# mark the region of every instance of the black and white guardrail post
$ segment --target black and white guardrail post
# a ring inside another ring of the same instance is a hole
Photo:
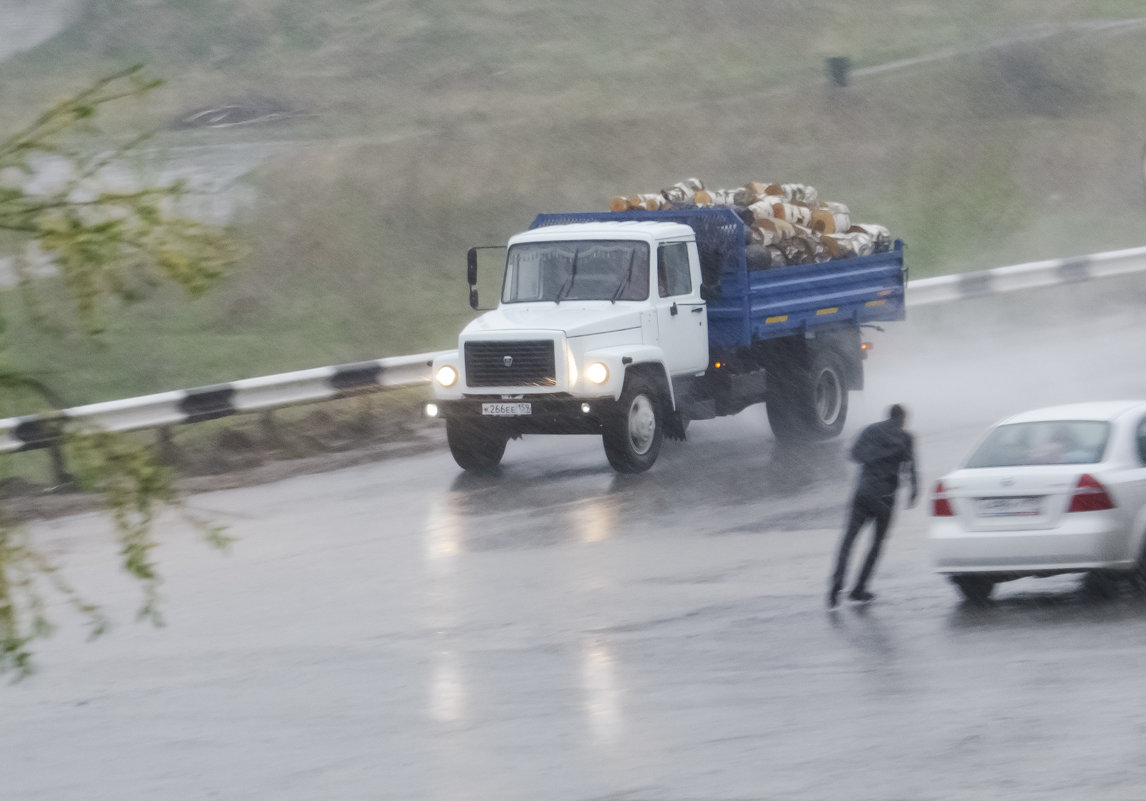
[[[908,309],[914,306],[936,303],[943,303],[989,295],[1063,284],[1079,283],[1096,279],[1118,276],[1146,270],[1146,247],[1065,259],[1043,261],[979,271],[910,281],[907,287],[906,305]]]
[[[325,400],[360,393],[430,382],[432,360],[448,350],[243,379],[226,384],[175,391],[81,406],[50,415],[0,419],[0,452],[53,447],[68,421],[108,431],[140,430],[216,419],[236,414]],[[988,295],[1123,275],[1146,270],[1146,247],[1067,259],[1043,261],[982,271],[909,281],[907,288],[907,307],[948,302]]]
[[[0,419],[0,451],[22,451],[53,447],[66,425],[73,423],[106,431],[121,431],[157,428],[173,424],[203,422],[242,413],[326,400],[390,388],[428,383],[432,361],[440,352],[432,352],[349,364],[330,366],[239,380],[225,384],[173,391],[76,407],[53,414]]]

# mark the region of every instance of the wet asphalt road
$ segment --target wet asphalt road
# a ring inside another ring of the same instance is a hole
[[[131,624],[136,590],[112,570],[106,524],[91,514],[36,525],[31,532],[60,556],[71,580],[105,605],[120,625],[92,644],[58,607],[59,632],[39,648],[40,674],[0,691],[0,799],[45,801],[143,798],[182,799],[833,799],[1140,799],[1146,786],[1146,603],[1130,598],[1089,601],[1072,576],[1002,585],[992,608],[970,609],[929,569],[924,504],[899,513],[877,575],[875,604],[824,610],[827,576],[854,472],[843,456],[856,431],[898,400],[911,410],[926,486],[957,460],[989,421],[1025,406],[1093,397],[1146,397],[1141,279],[1086,296],[1084,320],[1063,315],[1062,303],[1077,307],[1081,292],[1031,295],[1024,306],[989,300],[926,313],[878,335],[864,395],[854,395],[847,437],[800,453],[777,451],[760,410],[691,427],[689,444],[669,443],[652,472],[628,478],[610,472],[598,441],[586,438],[538,438],[511,443],[499,477],[460,474],[445,450],[349,470],[194,497],[191,507],[226,525],[237,541],[227,556],[206,549],[177,521],[169,522],[163,547],[165,630]]]

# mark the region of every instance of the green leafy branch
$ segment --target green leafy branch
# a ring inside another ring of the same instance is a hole
[[[200,295],[238,262],[241,250],[227,232],[182,213],[189,193],[184,183],[110,188],[103,171],[121,163],[147,136],[137,136],[119,145],[107,146],[95,124],[96,113],[107,104],[141,96],[162,84],[143,77],[140,67],[132,67],[100,79],[87,88],[53,105],[25,128],[0,141],[0,244],[10,245],[22,291],[18,297],[29,306],[44,333],[52,328],[46,310],[90,335],[99,334],[112,304],[137,302],[162,283],[180,287],[193,297]],[[177,493],[172,472],[158,464],[151,450],[122,435],[79,429],[61,417],[56,422],[80,489],[100,495],[118,536],[121,568],[143,587],[139,618],[161,626],[156,528],[163,511],[173,511],[215,547],[224,548],[229,541],[221,528],[189,513]],[[32,643],[54,630],[46,613],[48,597],[59,597],[86,621],[92,636],[100,636],[110,624],[98,605],[85,597],[0,505],[0,672],[12,671],[20,678],[32,670]],[[59,408],[59,400],[46,384],[5,364],[3,305],[11,296],[0,292],[0,408],[27,401],[42,409]],[[49,188],[34,188],[48,164],[58,178]],[[34,270],[37,259],[51,266],[47,276]]]
[[[38,258],[51,264],[61,277],[60,284],[83,330],[94,334],[104,328],[103,312],[108,300],[135,302],[160,283],[174,284],[196,297],[229,271],[242,255],[234,240],[225,232],[182,213],[190,193],[184,182],[112,191],[101,176],[108,167],[119,164],[150,135],[138,136],[91,156],[71,140],[90,147],[92,138],[99,133],[93,122],[97,111],[108,103],[141,95],[161,85],[161,81],[143,79],[138,65],[101,79],[87,89],[54,105],[26,128],[0,142],[0,230],[12,234],[25,246],[12,255],[30,307],[41,316],[47,307],[41,295],[58,284],[36,280],[34,267]],[[28,189],[39,172],[49,169],[60,178],[49,189]]]

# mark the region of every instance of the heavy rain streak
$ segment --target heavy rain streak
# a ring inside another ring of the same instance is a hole
[[[862,798],[1067,797],[1076,788],[1110,799],[1146,778],[1135,754],[1142,722],[1134,698],[1142,665],[1143,606],[1133,598],[1091,600],[1076,577],[1029,579],[1002,586],[990,608],[969,607],[930,568],[924,538],[927,501],[898,515],[874,580],[877,602],[825,611],[822,598],[853,475],[845,444],[892,401],[908,406],[924,483],[955,465],[988,422],[1034,403],[1142,395],[1140,282],[1035,292],[1036,310],[1016,328],[1004,296],[921,311],[894,333],[873,332],[868,389],[854,405],[842,440],[792,452],[776,448],[761,413],[693,425],[687,443],[669,443],[654,470],[636,477],[614,474],[593,437],[534,437],[511,443],[499,475],[460,472],[442,445],[422,455],[260,486],[196,495],[192,507],[227,524],[238,542],[224,559],[176,533],[163,546],[170,567],[163,592],[170,626],[160,632],[129,625],[92,644],[63,629],[42,648],[43,672],[8,691],[3,735],[7,785],[16,798],[80,798],[90,782],[121,798],[142,786],[167,797],[232,796],[462,798],[474,792],[504,798]],[[135,598],[93,556],[103,547],[98,517],[82,516],[36,524],[35,531],[68,555],[73,580],[106,588],[119,615],[129,615]],[[1086,330],[1061,323],[1078,301],[1105,310]],[[194,777],[179,767],[190,749],[197,756]]]
[[[249,461],[187,476],[185,509],[233,538],[225,554],[206,547],[183,515],[165,512],[156,549],[163,628],[133,624],[141,593],[121,572],[111,520],[92,503],[69,505],[52,488],[21,502],[22,531],[113,624],[96,639],[56,595],[47,610],[57,629],[34,644],[35,673],[0,688],[0,801],[160,799],[612,801],[1134,800],[1146,789],[1146,711],[1139,699],[1146,662],[1146,600],[1129,586],[1097,598],[1077,573],[1003,582],[985,604],[966,601],[934,567],[927,543],[932,488],[999,418],[1025,409],[1082,400],[1146,399],[1146,271],[912,306],[903,320],[865,328],[864,390],[852,392],[842,436],[817,443],[778,443],[763,406],[688,425],[686,440],[666,439],[652,469],[630,475],[611,468],[598,435],[530,435],[510,440],[495,470],[462,470],[451,456],[444,427],[419,417],[384,447],[359,448],[367,425],[316,453],[251,457],[265,431],[304,444],[331,430],[323,413],[267,416],[241,431],[210,421]],[[473,318],[465,297],[466,247],[502,243],[540,212],[607,208],[610,196],[705,173],[731,185],[746,178],[810,180],[904,237],[911,280],[1142,245],[1142,21],[1133,3],[1098,3],[1106,17],[1013,1],[1003,11],[887,0],[873,18],[835,3],[566,4],[495,1],[463,12],[452,3],[197,3],[220,17],[211,24],[164,0],[54,3],[51,19],[22,26],[27,46],[0,43],[0,95],[25,101],[98,65],[134,50],[146,22],[151,57],[171,58],[173,93],[146,113],[169,121],[149,156],[183,177],[228,183],[227,202],[203,206],[235,223],[248,250],[241,268],[192,308],[159,295],[113,319],[107,348],[69,339],[31,346],[24,314],[0,343],[84,403],[457,346],[458,331]],[[894,403],[905,407],[919,470],[920,503],[907,509],[902,487],[867,603],[824,604],[858,472],[848,452],[863,427],[885,418]],[[579,303],[636,304],[657,282],[590,289],[591,269],[547,296],[523,267],[520,290],[573,315]],[[12,263],[0,260],[0,302],[8,303]],[[35,4],[0,0],[0,16]],[[204,37],[175,47],[173,30]]]

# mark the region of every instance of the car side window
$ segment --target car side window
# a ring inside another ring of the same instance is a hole
[[[1137,450],[1139,458],[1141,464],[1146,465],[1146,418],[1143,418],[1139,423],[1137,428],[1136,435]]]
[[[690,294],[692,290],[691,275],[689,265],[687,243],[670,243],[661,246],[658,250],[658,289],[660,297],[665,297]]]

